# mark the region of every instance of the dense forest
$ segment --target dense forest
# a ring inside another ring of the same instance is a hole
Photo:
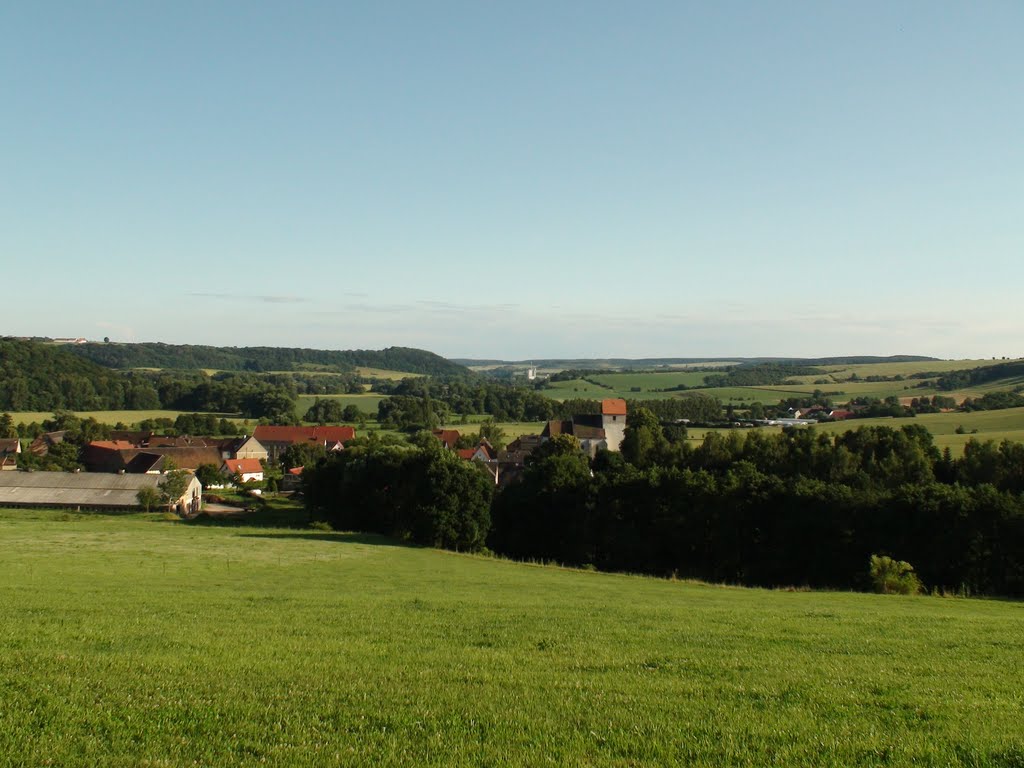
[[[159,407],[154,404],[154,391],[151,384],[142,377],[112,371],[72,353],[68,347],[32,342],[0,339],[0,411],[52,411],[60,409],[88,410],[137,409]]]
[[[208,375],[191,363],[212,362],[215,358],[182,356],[173,358],[180,366],[157,370],[116,370],[105,367],[80,353],[88,347],[123,350],[134,346],[160,348],[167,345],[89,345],[61,346],[39,342],[4,339],[0,342],[0,411],[113,410],[135,410],[164,409],[229,413],[290,423],[299,417],[292,413],[296,396],[306,394],[339,394],[363,391],[362,380],[349,365],[343,373],[298,369],[272,373],[259,373],[256,365]],[[324,353],[357,355],[356,359],[374,360],[379,364],[434,366],[449,369],[442,358],[427,352],[394,348],[377,353]],[[306,350],[269,350],[282,352],[283,357]],[[464,368],[453,366],[460,374],[471,375]],[[217,348],[170,348],[216,350]]]
[[[395,448],[366,441],[306,469],[304,480],[310,513],[339,527],[388,533],[429,545],[471,549],[485,546],[502,555],[582,566],[749,585],[867,588],[869,558],[876,553],[911,562],[927,588],[947,592],[1024,596],[1024,444],[969,442],[962,459],[936,450],[929,432],[916,426],[863,428],[832,437],[801,429],[768,436],[758,432],[711,435],[696,450],[683,441],[672,441],[653,413],[633,411],[621,453],[601,452],[589,462],[572,437],[558,436],[531,454],[522,481],[489,493],[459,473],[473,472],[490,482],[486,469],[466,463],[461,471],[433,456],[439,446]],[[465,487],[464,504],[437,489]],[[486,539],[477,534],[488,520]]]
[[[174,345],[158,343],[89,343],[68,347],[72,353],[109,368],[125,369],[152,368],[183,370],[211,369],[227,371],[282,371],[321,370],[348,372],[359,366],[430,375],[449,375],[466,374],[468,369],[428,351],[402,347],[392,347],[382,350],[352,350],[344,351],[270,347],[219,347],[195,345]]]

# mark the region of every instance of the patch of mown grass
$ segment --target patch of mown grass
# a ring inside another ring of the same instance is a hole
[[[1020,766],[1024,620],[1019,603],[740,589],[550,568],[400,546],[384,539],[323,532],[166,525],[153,516],[113,517],[2,510],[0,527],[0,765],[577,765]]]

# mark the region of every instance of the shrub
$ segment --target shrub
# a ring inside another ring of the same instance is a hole
[[[869,572],[875,591],[882,594],[896,594],[911,595],[921,593],[922,585],[912,566],[904,561],[898,561],[886,556],[872,555],[870,559]]]

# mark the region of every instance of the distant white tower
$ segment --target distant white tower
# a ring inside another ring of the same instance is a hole
[[[530,366],[527,371],[527,377],[529,381],[535,381],[537,373],[536,367]]]

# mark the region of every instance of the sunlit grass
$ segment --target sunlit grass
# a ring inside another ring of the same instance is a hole
[[[193,526],[144,518],[2,511],[0,523],[0,765],[570,765],[1019,766],[1024,758],[1021,739],[1024,615],[1016,603],[737,589],[541,567],[393,545],[386,539],[309,531]]]

